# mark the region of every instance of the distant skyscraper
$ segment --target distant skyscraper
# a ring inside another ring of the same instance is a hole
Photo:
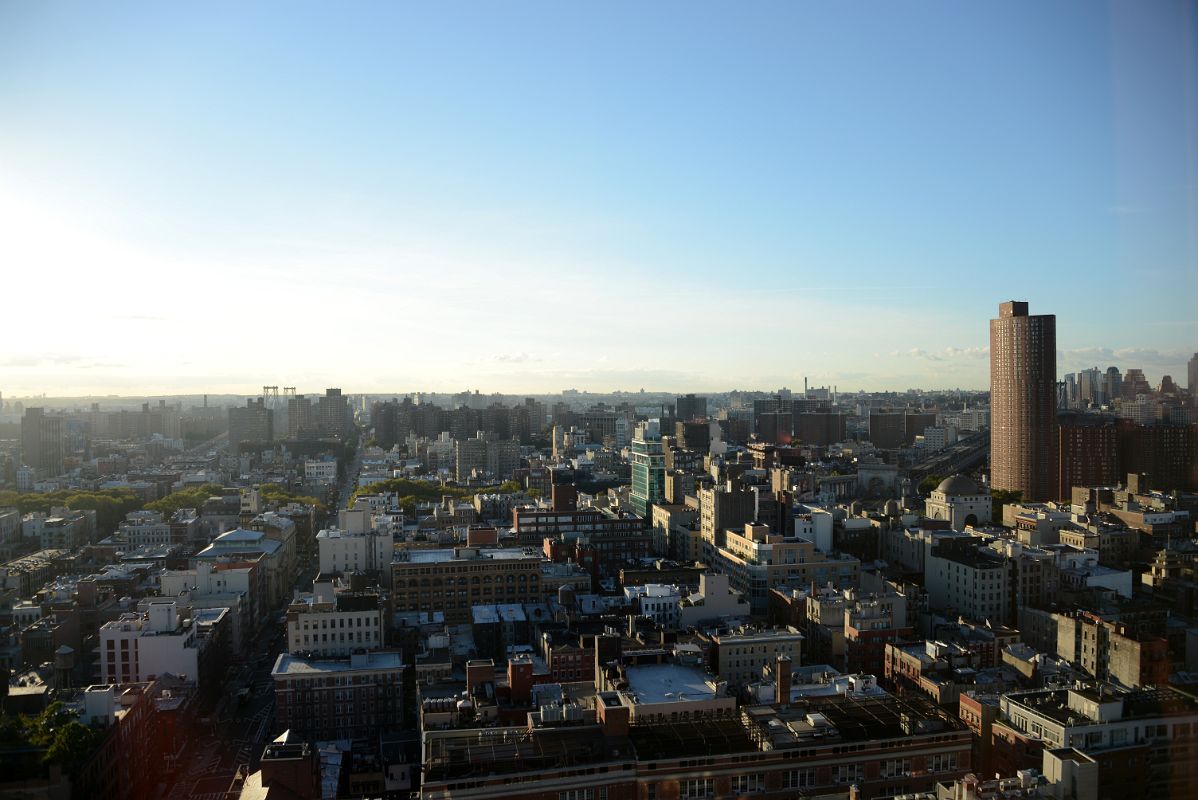
[[[32,468],[40,475],[56,476],[62,472],[64,459],[64,440],[61,416],[45,415],[43,408],[27,408],[21,422],[21,446],[23,463]]]
[[[1117,366],[1112,366],[1107,369],[1105,377],[1105,398],[1107,403],[1114,404],[1114,401],[1122,396],[1122,376]]]
[[[1056,418],[1056,356],[1055,315],[1028,316],[1028,303],[1012,301],[1000,304],[999,318],[990,320],[991,398],[991,482],[994,489],[1020,491],[1024,500],[1037,501],[1056,499],[1058,474]]]
[[[687,394],[676,399],[676,412],[675,416],[677,421],[690,421],[707,417],[707,397],[698,397],[693,394]]]

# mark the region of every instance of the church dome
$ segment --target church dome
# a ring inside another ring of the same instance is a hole
[[[948,477],[937,486],[936,491],[949,496],[974,495],[979,493],[976,483],[967,477],[959,474]]]

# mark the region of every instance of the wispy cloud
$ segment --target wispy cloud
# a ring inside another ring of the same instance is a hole
[[[1161,368],[1173,368],[1183,365],[1193,353],[1180,350],[1164,351],[1152,348],[1139,348],[1135,347],[1113,348],[1093,346],[1062,351],[1058,353],[1061,366],[1068,369],[1080,367],[1117,365],[1122,368],[1147,366]]]
[[[913,348],[906,350],[899,350],[891,351],[889,355],[895,358],[912,358],[933,361],[968,360],[983,359],[989,357],[989,346],[963,348],[952,346],[948,346],[940,350],[931,351],[921,348]]]
[[[117,314],[113,315],[109,315],[108,319],[119,321],[135,321],[158,322],[167,321],[167,317],[158,315],[142,314]]]

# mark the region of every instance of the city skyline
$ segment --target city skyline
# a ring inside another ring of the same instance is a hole
[[[1183,380],[1198,328],[1190,298],[1198,295],[1193,10],[1185,4],[874,8],[870,11],[769,5],[738,15],[713,6],[595,9],[516,5],[458,13],[440,8],[362,4],[351,14],[299,3],[285,16],[268,7],[93,7],[40,3],[0,7],[0,294],[39,299],[9,306],[14,338],[0,362],[5,394],[241,393],[264,382],[259,352],[291,383],[364,391],[471,386],[487,391],[634,390],[690,391],[792,385],[802,376],[849,391],[987,385],[986,319],[995,304],[1014,296],[1059,316],[1060,373],[1111,363]],[[1089,299],[1097,287],[1118,287],[1118,306]],[[727,323],[753,335],[713,334]]]

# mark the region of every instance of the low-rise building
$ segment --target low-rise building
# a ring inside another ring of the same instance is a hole
[[[181,620],[174,600],[163,600],[149,603],[146,613],[125,613],[116,621],[106,623],[99,628],[101,681],[105,683],[145,682],[167,674],[199,682],[199,664],[200,648],[195,624],[191,619]]]
[[[403,663],[400,653],[389,651],[370,651],[339,659],[309,659],[287,653],[279,655],[272,670],[276,701],[276,729],[290,731],[301,739],[314,740],[367,738],[402,727]]]
[[[320,573],[327,575],[339,573],[348,574],[358,571],[381,571],[387,569],[393,560],[394,540],[391,534],[370,530],[354,533],[334,528],[321,530],[316,536]]]
[[[726,633],[720,633],[712,635],[713,649],[711,659],[719,678],[734,686],[743,686],[761,678],[764,670],[775,663],[780,656],[786,656],[793,665],[801,663],[803,635],[795,628],[751,630],[742,629]]]
[[[1098,763],[1099,800],[1133,797],[1189,797],[1198,778],[1198,762],[1191,755],[1198,732],[1198,701],[1169,687],[1123,691],[1079,685],[1073,687],[1008,693],[1000,701],[1002,713],[1012,728],[1043,743],[1044,749],[1075,748]]]
[[[730,585],[744,594],[755,614],[764,615],[767,610],[769,589],[783,587],[805,587],[830,584],[842,588],[855,586],[859,577],[860,561],[852,556],[818,551],[814,542],[803,538],[773,534],[767,526],[757,523],[746,523],[743,531],[725,530],[725,544],[716,550],[716,567],[729,577]]]
[[[319,658],[348,656],[355,651],[380,649],[384,644],[383,618],[379,595],[375,592],[352,592],[344,588],[338,592],[331,581],[317,580],[312,594],[302,595],[292,600],[286,612],[288,652]]]
[[[454,625],[471,621],[470,608],[480,604],[537,602],[543,599],[542,574],[543,557],[530,548],[500,548],[459,547],[451,549],[402,549],[397,551],[392,566],[392,601],[394,609],[413,611],[444,611],[446,622]]]

